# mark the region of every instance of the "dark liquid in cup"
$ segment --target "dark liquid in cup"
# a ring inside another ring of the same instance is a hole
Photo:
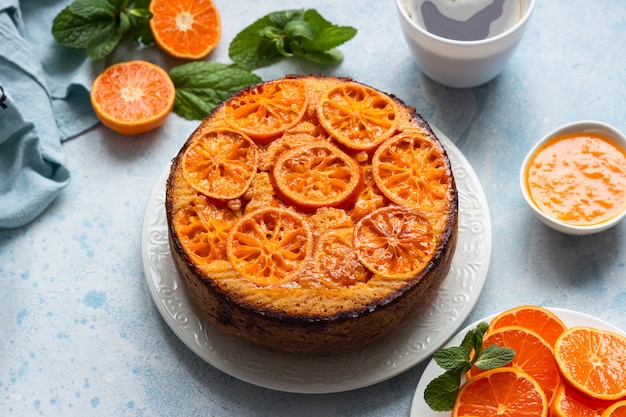
[[[473,41],[486,39],[503,33],[512,27],[522,18],[524,10],[524,0],[405,0],[405,7],[411,18],[419,25],[432,34],[448,39],[464,41]]]

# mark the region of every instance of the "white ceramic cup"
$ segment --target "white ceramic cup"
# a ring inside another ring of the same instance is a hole
[[[482,40],[470,41],[462,41],[449,39],[432,34],[418,24],[411,18],[406,5],[413,0],[396,0],[396,5],[405,38],[418,66],[425,75],[437,82],[450,87],[461,88],[469,88],[483,84],[493,79],[503,71],[518,45],[524,33],[530,17],[534,9],[536,0],[523,0],[524,11],[520,20],[512,27],[500,34]]]

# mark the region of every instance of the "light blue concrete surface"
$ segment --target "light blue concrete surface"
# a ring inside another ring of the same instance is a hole
[[[145,206],[158,176],[197,124],[172,116],[163,128],[138,137],[119,137],[101,126],[63,144],[73,180],[51,207],[32,223],[18,230],[0,230],[0,415],[5,416],[333,416],[409,416],[413,394],[425,364],[421,364],[396,377],[370,387],[342,393],[323,395],[288,394],[253,386],[218,371],[190,351],[170,330],[152,303],[144,276],[141,254],[141,235]],[[314,7],[334,23],[356,26],[360,33],[342,48],[346,60],[334,69],[287,61],[256,72],[266,80],[290,73],[323,73],[347,76],[399,96],[454,141],[473,166],[484,188],[492,218],[493,244],[491,267],[481,296],[468,322],[516,305],[529,303],[570,309],[593,315],[626,331],[626,223],[592,237],[565,236],[540,224],[526,208],[518,188],[518,169],[527,150],[544,134],[564,123],[582,119],[597,119],[626,131],[626,3],[621,1],[539,1],[522,43],[504,73],[489,84],[469,90],[453,90],[431,82],[420,74],[402,37],[393,1],[303,0],[215,1],[222,15],[223,36],[211,59],[228,63],[227,46],[238,31],[263,14],[287,8]],[[152,48],[137,56],[160,57]],[[164,58],[164,65],[175,63]]]

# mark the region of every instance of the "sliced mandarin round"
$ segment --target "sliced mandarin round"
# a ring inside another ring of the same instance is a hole
[[[533,377],[518,369],[505,367],[494,369],[478,375],[474,378],[467,380],[460,389],[452,413],[452,417],[491,417],[495,416],[508,417],[547,417],[549,408],[547,399],[541,387]]]
[[[372,273],[360,263],[352,242],[353,234],[353,229],[349,228],[332,230],[322,235],[318,240],[316,250],[315,264],[319,271],[323,284],[331,288],[338,287],[347,287],[360,282],[366,282],[372,277]]]
[[[284,152],[279,155],[272,170],[272,177],[279,193],[290,203],[302,209],[311,210],[323,207],[340,207],[354,200],[362,188],[363,182],[363,174],[359,164],[353,159],[331,143],[321,142],[304,145]]]
[[[362,263],[371,271],[376,274],[388,277],[406,277],[419,273],[428,263],[434,255],[435,249],[435,236],[431,224],[420,211],[414,209],[396,206],[388,206],[376,210],[361,219],[354,228],[354,245],[357,249],[358,256]]]
[[[352,149],[369,151],[395,133],[399,121],[397,104],[391,97],[370,87],[354,82],[347,81],[326,90],[319,99],[316,109],[320,124],[339,142]]]
[[[539,306],[531,305],[523,305],[504,311],[493,318],[489,324],[489,330],[494,330],[502,327],[514,325],[523,327],[538,333],[550,346],[554,346],[556,339],[568,328],[557,315],[548,309]]]
[[[308,97],[305,83],[296,79],[281,79],[246,88],[223,104],[227,121],[232,127],[245,133],[258,143],[266,143],[279,136],[286,130],[296,125],[302,118],[307,109]]]
[[[557,391],[550,407],[550,417],[600,417],[602,414],[613,402],[594,399],[582,394],[575,389],[564,384],[562,384]]]
[[[233,225],[227,241],[227,253],[228,259],[235,270],[255,284],[264,286],[284,283],[291,280],[310,260],[312,256],[314,243],[312,230],[303,217],[294,211],[278,208],[266,208],[252,212],[244,216]]]
[[[215,261],[226,260],[226,244],[230,229],[236,218],[229,210],[222,210],[210,204],[195,204],[180,210],[174,215],[174,222],[177,226],[175,229],[183,247],[194,257],[195,262],[206,264]]]
[[[118,133],[126,135],[135,135],[155,129],[163,124],[173,109],[175,98],[175,88],[167,73],[161,68],[149,62],[143,61],[131,61],[111,65],[93,81],[90,97],[92,106],[99,120],[107,127]]]
[[[565,381],[584,394],[593,398],[604,400],[616,400],[626,397],[626,337],[610,331],[583,326],[578,326],[567,329],[557,340],[554,347],[554,353],[557,363]]]
[[[626,417],[626,400],[622,400],[613,404],[603,411],[600,417]]]
[[[205,195],[216,199],[225,200],[238,198],[245,193],[252,181],[257,169],[258,159],[258,152],[256,144],[249,138],[242,133],[230,130],[211,130],[201,134],[184,152],[182,162],[182,170],[185,180],[197,191]]]
[[[552,347],[540,336],[536,333],[520,326],[506,326],[486,333],[483,340],[484,347],[493,345],[510,348],[516,351],[512,361],[507,366],[521,370],[532,376],[542,388],[549,403],[550,403],[561,383],[559,372],[553,353]],[[473,366],[466,374],[471,378],[486,371]]]
[[[212,0],[151,0],[149,8],[152,14],[149,24],[154,38],[159,47],[174,57],[189,59],[200,59],[206,57],[217,45],[221,36],[221,24],[219,12]]]
[[[398,204],[430,211],[437,211],[449,204],[449,191],[451,187],[452,174],[445,158],[443,148],[432,139],[427,133],[420,131],[405,131],[388,139],[378,147],[372,159],[373,175],[375,181],[380,190],[392,201]]]

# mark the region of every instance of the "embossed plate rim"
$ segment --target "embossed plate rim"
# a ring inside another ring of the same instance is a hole
[[[485,283],[491,256],[491,223],[486,197],[478,179],[470,164],[456,146],[441,132],[433,127],[450,158],[459,192],[459,237],[450,272],[444,281],[435,298],[419,316],[407,322],[392,334],[362,349],[322,355],[305,355],[284,353],[264,348],[225,333],[199,317],[195,306],[188,297],[174,266],[169,249],[164,203],[165,183],[169,173],[169,165],[164,169],[154,187],[146,209],[142,237],[142,254],[145,273],[151,297],[166,323],[183,343],[212,366],[234,377],[258,386],[286,392],[315,394],[341,392],[369,386],[391,378],[411,368],[426,359],[455,333],[474,307]]]
[[[411,408],[410,417],[450,417],[451,412],[436,412],[430,409],[423,398],[423,394],[426,387],[429,382],[444,371],[439,367],[434,360],[431,360],[426,367],[417,385],[414,395]],[[567,327],[578,326],[589,326],[603,329],[626,335],[626,333],[617,327],[605,321],[590,315],[572,310],[560,308],[546,307],[558,316],[564,323]],[[459,331],[444,345],[447,346],[458,346],[467,332],[471,329],[475,328],[478,324],[483,321],[488,323],[498,314],[496,313],[478,320]]]

